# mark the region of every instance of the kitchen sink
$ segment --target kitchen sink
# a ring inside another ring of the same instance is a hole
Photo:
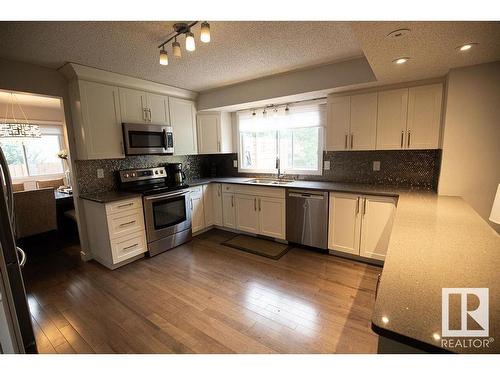
[[[293,180],[281,179],[270,179],[264,178],[266,179],[253,179],[246,181],[246,182],[258,184],[279,185],[284,185],[294,181]]]

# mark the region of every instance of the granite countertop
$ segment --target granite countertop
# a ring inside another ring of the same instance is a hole
[[[214,177],[188,181],[187,184],[190,186],[195,186],[204,185],[210,183],[217,183],[240,184],[252,186],[261,186],[281,188],[286,188],[318,190],[332,191],[352,193],[363,194],[371,194],[397,197],[402,192],[417,191],[421,193],[425,190],[418,190],[407,188],[397,188],[393,186],[365,184],[343,183],[320,181],[295,180],[289,183],[282,185],[276,185],[261,183],[252,183],[247,181],[255,179],[251,177]]]
[[[190,187],[214,182],[334,191],[351,193],[394,196],[399,197],[388,250],[378,290],[372,317],[372,328],[379,334],[428,351],[443,351],[441,344],[441,331],[442,288],[489,288],[489,337],[494,339],[485,348],[448,347],[445,351],[461,353],[500,353],[500,263],[500,237],[461,197],[439,196],[434,192],[373,185],[307,181],[295,181],[285,185],[257,184],[246,182],[252,178],[217,178],[203,179],[189,182]],[[458,323],[450,318],[452,328]]]
[[[441,351],[441,331],[442,288],[489,288],[489,336],[494,339],[487,348],[474,349],[461,347],[450,348],[448,343],[448,351],[460,353],[500,353],[500,237],[461,197],[441,196],[434,194],[400,193],[393,228],[372,317],[372,327],[377,333],[421,348],[428,351]],[[450,316],[451,328],[460,327],[460,322],[453,318],[456,314]]]
[[[125,199],[142,196],[140,194],[136,193],[117,191],[112,191],[108,192],[92,193],[86,194],[82,194],[78,197],[85,200],[93,201],[99,203],[108,203]]]

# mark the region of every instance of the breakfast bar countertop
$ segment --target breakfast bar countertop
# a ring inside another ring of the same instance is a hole
[[[78,197],[85,200],[93,201],[99,203],[103,203],[103,204],[130,198],[142,196],[140,194],[136,193],[120,191],[111,191],[107,192],[102,192],[82,194]]]

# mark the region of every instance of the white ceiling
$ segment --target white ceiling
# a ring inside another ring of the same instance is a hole
[[[186,52],[183,45],[183,59],[175,59],[170,55],[170,66],[159,66],[157,45],[170,33],[173,22],[0,22],[0,57],[28,62],[57,69],[67,62],[73,62],[148,80],[200,92],[283,72],[349,59],[365,55],[377,79],[376,85],[444,76],[452,68],[500,60],[500,22],[232,22],[211,22],[212,42],[206,45],[199,41],[199,26],[194,27],[197,49],[191,53]],[[394,40],[386,38],[387,33],[399,28],[410,28],[409,36]],[[455,47],[467,42],[480,43],[467,53],[459,53]],[[412,59],[404,65],[394,65],[391,60],[401,56],[408,56]]]
[[[199,41],[199,26],[194,27],[197,50],[188,54],[183,47],[184,37],[180,40],[184,57],[176,60],[170,55],[170,66],[160,66],[158,45],[171,32],[172,22],[0,22],[0,56],[13,60],[19,60],[57,69],[67,62],[73,62],[140,78],[196,91],[203,91],[212,88],[305,67],[359,56],[363,54],[348,23],[344,22],[211,22],[211,42],[205,45]]]
[[[442,76],[446,75],[451,68],[466,66],[500,60],[500,22],[400,22],[352,22],[351,26],[375,75],[380,84],[417,80]],[[402,28],[410,29],[410,33],[398,39],[391,39],[386,37],[390,32]],[[468,52],[458,52],[455,47],[471,42],[480,43]],[[392,63],[393,60],[400,57],[411,57],[407,63],[399,65]]]

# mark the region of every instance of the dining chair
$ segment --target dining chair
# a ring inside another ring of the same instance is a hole
[[[58,179],[48,180],[37,180],[36,183],[37,189],[40,189],[52,187],[54,189],[56,189],[64,185],[64,179],[62,178]]]
[[[14,192],[24,191],[25,189],[24,183],[13,183],[12,186]]]
[[[56,230],[57,228],[56,205],[54,192],[52,187],[42,189],[22,191],[14,193],[14,210],[16,233],[16,238],[22,238]]]

